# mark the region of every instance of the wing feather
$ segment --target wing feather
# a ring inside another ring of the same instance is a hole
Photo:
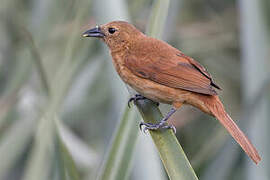
[[[146,50],[148,53],[143,53],[144,49],[142,49],[140,55],[130,55],[125,58],[124,64],[131,72],[140,77],[151,80],[157,83],[174,88],[178,89],[182,89],[194,92],[210,95],[216,95],[217,93],[213,87],[219,88],[212,80],[210,74],[206,71],[204,67],[194,60],[185,55],[176,49],[172,48],[167,49],[163,47],[165,43],[158,41],[161,44],[159,49],[163,49],[166,50],[158,53],[154,53],[148,54],[152,51]],[[148,45],[144,47],[149,47]]]

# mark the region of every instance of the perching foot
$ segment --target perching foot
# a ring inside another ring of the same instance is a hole
[[[139,94],[134,95],[136,96],[131,97],[128,101],[128,107],[130,107],[130,103],[133,102],[135,105],[136,101],[141,100],[147,99],[147,98]],[[159,103],[157,102],[155,102],[158,107],[159,105]]]
[[[141,122],[139,126],[141,131],[142,129],[144,133],[148,130],[152,130],[165,129],[172,129],[176,134],[176,128],[172,125],[166,125],[166,122],[173,113],[176,112],[176,109],[172,108],[169,113],[168,113],[166,117],[163,118],[160,122],[161,123],[156,124]],[[141,127],[144,126],[144,128]]]

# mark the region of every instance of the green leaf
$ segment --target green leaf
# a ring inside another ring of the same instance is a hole
[[[57,126],[57,134],[58,134],[57,138],[59,146],[60,156],[62,166],[64,169],[64,175],[67,174],[71,180],[79,180],[79,174],[77,169],[75,165],[75,163],[72,157],[65,144],[61,138],[59,134],[59,130]]]
[[[173,131],[166,129],[168,130],[156,131],[150,131],[153,140],[159,152],[161,159],[170,179],[175,180],[194,180],[198,179],[185,154],[175,135]],[[163,117],[160,111],[153,102],[149,100],[143,101],[138,101],[137,106],[143,118],[146,123],[152,123],[157,124]]]
[[[103,180],[118,180],[127,179],[128,177],[131,161],[133,152],[134,152],[139,129],[137,128],[138,122],[138,118],[136,110],[134,107],[130,108],[126,107],[125,112],[121,120],[118,125],[118,129],[117,129],[110,147],[109,153],[104,164],[100,175],[98,179]]]

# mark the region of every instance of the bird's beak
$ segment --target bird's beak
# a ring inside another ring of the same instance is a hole
[[[89,30],[88,30],[81,35],[84,37],[96,37],[101,38],[105,36],[106,35],[102,32],[100,27],[98,26],[96,26],[96,27]]]

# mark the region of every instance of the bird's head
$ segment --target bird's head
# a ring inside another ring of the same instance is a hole
[[[117,50],[120,48],[127,48],[134,42],[144,35],[132,25],[126,22],[122,21],[114,21],[100,26],[96,26],[96,27],[86,31],[83,34],[84,37],[94,37],[103,39],[112,51]]]

